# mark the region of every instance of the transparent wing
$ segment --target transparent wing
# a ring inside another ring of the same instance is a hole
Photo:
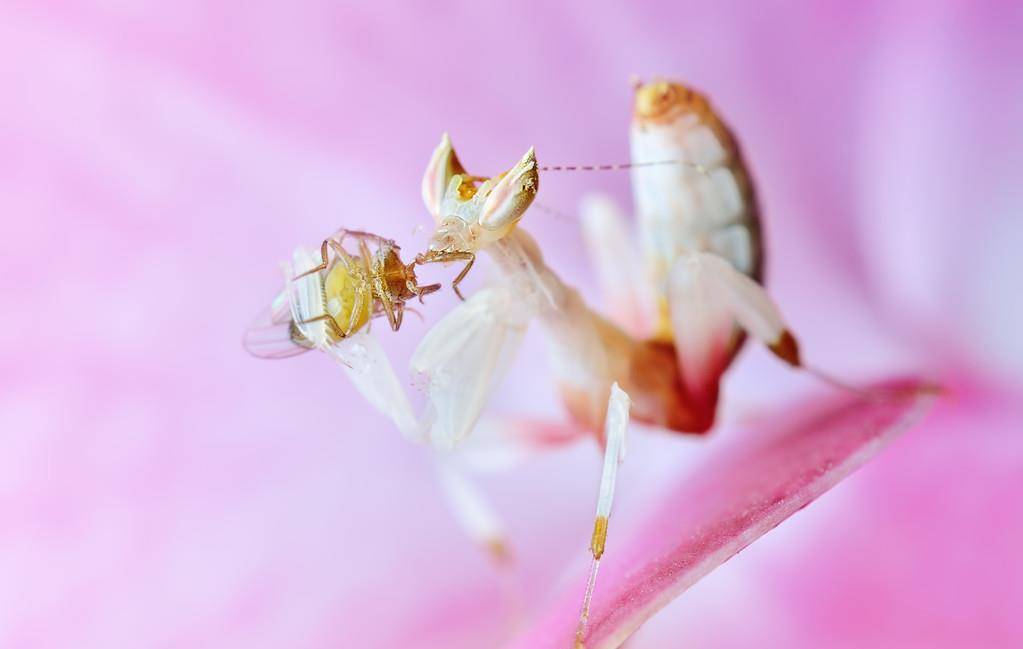
[[[256,357],[266,359],[280,359],[292,357],[310,350],[312,346],[305,341],[292,323],[293,323],[286,289],[282,289],[269,306],[264,309],[244,332],[242,343],[247,352]]]
[[[309,341],[315,348],[326,349],[330,344],[326,321],[315,319],[327,313],[323,301],[323,287],[321,273],[313,273],[297,279],[292,279],[297,275],[317,266],[321,263],[321,259],[313,252],[301,247],[294,251],[292,264],[282,264],[282,271],[285,277],[287,294],[291,317],[295,327],[303,339]]]
[[[528,317],[508,286],[503,284],[483,289],[457,307],[431,329],[420,343],[411,361],[412,372],[422,382],[429,401],[423,427],[429,427],[431,442],[440,447],[451,447],[471,432],[492,392],[506,371],[510,360],[519,346],[528,323]]]

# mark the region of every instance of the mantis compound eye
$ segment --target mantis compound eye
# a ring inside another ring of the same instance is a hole
[[[517,223],[534,199],[538,190],[539,178],[534,149],[530,148],[520,161],[500,179],[492,189],[483,206],[479,219],[480,225],[487,230],[496,231],[505,230]]]

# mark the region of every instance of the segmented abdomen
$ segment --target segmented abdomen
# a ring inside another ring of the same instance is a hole
[[[671,338],[666,309],[667,276],[678,257],[685,252],[710,251],[721,255],[742,272],[761,281],[763,254],[758,211],[752,184],[734,138],[703,96],[679,84],[656,82],[642,87],[637,91],[636,108],[631,133],[632,159],[634,163],[676,160],[684,163],[634,167],[632,181],[643,253],[661,305],[656,334],[660,338]]]

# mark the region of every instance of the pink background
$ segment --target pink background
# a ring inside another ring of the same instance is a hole
[[[765,206],[769,283],[812,358],[841,376],[858,379],[906,370],[924,371],[949,387],[950,396],[934,415],[869,466],[695,587],[637,633],[629,647],[1006,647],[1023,645],[1023,515],[1023,299],[1023,194],[1023,12],[1017,2],[669,3],[648,9],[536,3],[338,7],[333,3],[135,3],[39,2],[0,7],[0,254],[7,317],[0,326],[0,647],[490,647],[508,638],[584,551],[600,460],[591,444],[563,450],[482,482],[507,519],[517,558],[512,573],[496,572],[450,522],[424,450],[407,443],[359,398],[334,365],[313,355],[282,363],[259,362],[241,351],[239,334],[279,285],[276,265],[297,243],[314,243],[339,226],[369,228],[415,248],[424,242],[419,176],[442,131],[449,131],[464,162],[478,173],[500,172],[534,144],[542,164],[625,161],[631,74],[680,78],[708,92],[742,140]],[[657,497],[658,484],[699,459],[700,441],[640,431],[621,477],[620,525]],[[790,399],[810,384],[752,349],[728,378],[722,418],[740,421]],[[557,416],[538,339],[531,335],[492,410]],[[526,218],[556,270],[585,290],[593,287],[575,222],[535,209]],[[545,176],[539,203],[571,215],[583,191],[598,189],[629,205],[627,175]],[[413,318],[390,340],[399,365],[428,325]],[[424,309],[429,324],[455,302],[445,294]]]

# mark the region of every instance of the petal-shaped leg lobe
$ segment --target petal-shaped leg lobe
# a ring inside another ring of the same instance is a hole
[[[739,340],[732,313],[728,304],[721,294],[717,283],[698,255],[690,255],[678,259],[669,277],[668,296],[671,322],[682,387],[698,416],[699,423],[708,428],[712,425],[715,416],[721,376],[730,363]]]
[[[649,288],[649,283],[640,263],[640,251],[630,232],[628,224],[611,198],[599,195],[591,195],[584,198],[581,208],[582,230],[590,257],[596,270],[605,305],[612,317],[632,335],[642,336],[647,334],[651,325],[652,297]]]
[[[743,331],[760,341],[786,362],[796,366],[800,364],[798,345],[783,320],[779,310],[761,284],[735,269],[729,261],[716,254],[702,252],[682,255],[676,262],[669,277],[668,297],[674,340],[683,385],[696,411],[706,418],[708,427],[713,421],[721,377],[730,364],[743,341]]]
[[[480,489],[465,476],[463,472],[450,461],[438,460],[437,467],[440,484],[447,503],[456,519],[468,537],[485,550],[498,562],[506,562],[511,558],[503,526],[492,506]]]
[[[413,411],[404,387],[399,381],[387,356],[378,340],[366,330],[361,331],[328,347],[327,352],[342,364],[347,374],[356,388],[369,403],[380,412],[389,417],[403,435],[416,441],[423,441],[424,433]]]
[[[509,362],[520,343],[528,321],[520,315],[515,295],[503,284],[483,289],[457,307],[431,329],[418,346],[410,363],[413,373],[424,380],[429,403],[424,425],[430,426],[430,442],[441,447],[451,447],[471,432],[496,385],[503,376]]]

